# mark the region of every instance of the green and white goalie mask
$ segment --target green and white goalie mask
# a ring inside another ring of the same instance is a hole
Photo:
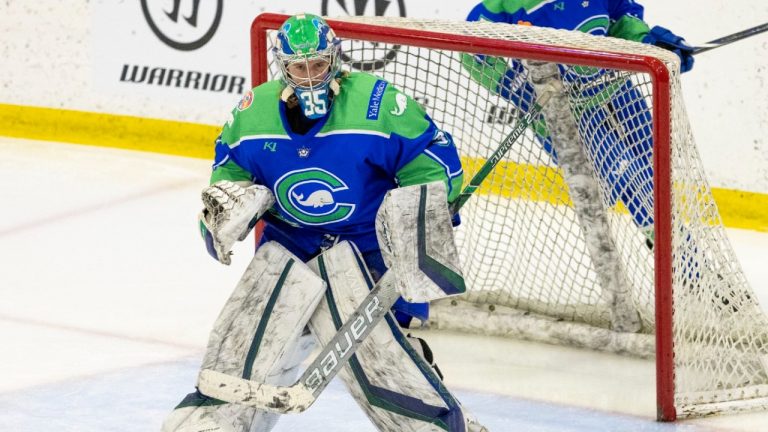
[[[321,118],[329,112],[331,100],[331,92],[338,92],[338,84],[335,79],[340,70],[340,41],[324,19],[318,16],[309,14],[302,14],[291,17],[282,24],[278,32],[273,51],[275,57],[282,73],[282,79],[286,85],[286,92],[282,99],[286,100],[290,93],[295,93],[305,116],[311,119]]]

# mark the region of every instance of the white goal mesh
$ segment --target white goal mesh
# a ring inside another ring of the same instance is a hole
[[[469,290],[466,295],[434,304],[429,326],[505,335],[652,357],[656,349],[656,252],[662,249],[660,272],[672,273],[672,301],[661,299],[672,312],[673,382],[675,412],[665,418],[768,406],[768,322],[741,270],[729,244],[709,188],[688,123],[680,87],[677,56],[665,50],[617,39],[527,26],[397,18],[346,17],[339,20],[363,25],[333,26],[343,41],[345,69],[376,73],[421,103],[439,126],[452,134],[461,154],[466,180],[472,177],[552,80],[535,78],[548,65],[525,61],[537,53],[558,64],[557,94],[462,210],[458,239]],[[671,198],[671,214],[654,215],[653,142],[656,131],[660,149],[669,142],[672,172],[659,174],[671,187],[657,196]],[[656,58],[667,71],[657,76],[641,72],[628,60],[628,69],[600,67],[602,53],[607,58]],[[671,226],[672,242],[659,231],[653,246],[654,226]],[[463,36],[482,37],[488,44],[470,44]],[[456,42],[449,48],[435,48],[435,40]],[[654,104],[668,103],[669,109],[655,113]],[[273,79],[279,71],[270,63],[267,78]],[[371,28],[366,25],[389,26],[389,31]],[[425,37],[417,31],[427,31],[439,37]],[[597,54],[585,59],[584,49]],[[670,83],[656,82],[668,74]],[[501,46],[499,40],[520,43]]]

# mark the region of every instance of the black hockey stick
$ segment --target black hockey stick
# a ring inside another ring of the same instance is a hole
[[[391,271],[387,271],[327,345],[326,344],[295,384],[288,386],[278,386],[257,382],[208,369],[202,370],[198,378],[198,388],[203,395],[228,402],[251,406],[264,410],[282,414],[303,412],[312,405],[322,391],[346,364],[373,329],[389,311],[401,294],[398,290]],[[503,156],[531,124],[551,97],[552,92],[546,92],[540,96],[530,111],[522,117],[493,154],[473,177],[451,206],[450,210],[454,215],[462,207],[499,162]]]
[[[693,55],[696,55],[713,49],[718,48],[743,39],[768,31],[768,22],[760,25],[729,35],[713,40],[700,46],[694,47]]]
[[[474,176],[452,204],[450,209],[453,214],[457,214],[459,210],[479,187],[481,184],[517,140],[532,123],[536,117],[540,114],[543,107],[548,101],[552,93],[545,93],[540,96],[530,111],[527,112],[516,124],[515,128],[511,131],[494,152],[486,161],[479,171]]]

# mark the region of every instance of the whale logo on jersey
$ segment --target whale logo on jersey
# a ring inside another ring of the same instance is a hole
[[[395,100],[397,107],[390,111],[390,113],[395,116],[400,116],[406,111],[407,105],[408,100],[406,95],[401,93],[396,93]]]
[[[312,192],[305,200],[303,194],[298,195],[294,194],[293,196],[296,201],[303,206],[316,208],[319,207],[334,203],[332,194],[327,190],[321,190],[323,189]]]
[[[609,15],[594,15],[587,18],[577,25],[574,29],[575,30],[592,35],[603,36],[607,35],[610,22]]]
[[[345,220],[351,216],[356,208],[355,204],[338,202],[336,198],[336,193],[349,189],[347,185],[337,176],[321,168],[314,167],[289,172],[280,177],[275,183],[274,188],[276,200],[280,208],[291,217],[303,225],[324,225]]]

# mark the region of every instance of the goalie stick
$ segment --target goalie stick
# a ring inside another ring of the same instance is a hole
[[[209,369],[202,370],[198,378],[198,388],[204,395],[228,402],[251,406],[268,411],[282,414],[303,412],[312,405],[322,391],[344,366],[376,325],[389,311],[401,294],[396,287],[392,271],[387,271],[327,345],[321,350],[296,383],[290,386],[276,386],[229,375]],[[450,207],[450,211],[455,215],[499,162],[503,156],[532,123],[553,94],[549,91],[542,94],[529,112],[522,116],[513,129],[470,181]]]
[[[716,39],[694,48],[693,54],[696,55],[713,49],[718,48],[743,39],[768,31],[768,22],[727,36]]]

